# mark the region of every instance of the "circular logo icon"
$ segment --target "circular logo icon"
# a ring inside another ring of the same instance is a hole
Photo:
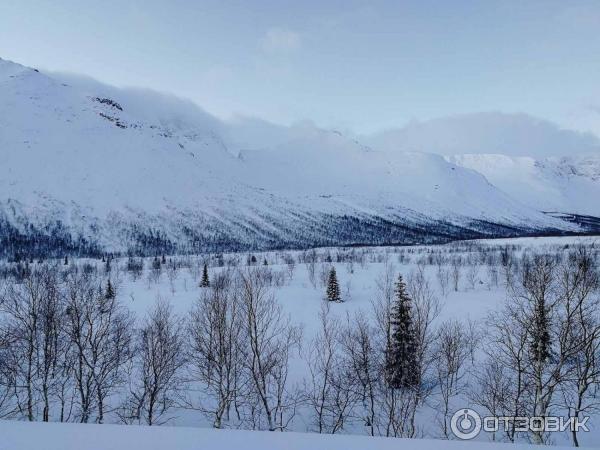
[[[480,415],[476,411],[466,408],[468,409],[461,409],[455,412],[451,419],[451,430],[456,437],[462,440],[470,440],[477,436],[481,430],[482,422]]]

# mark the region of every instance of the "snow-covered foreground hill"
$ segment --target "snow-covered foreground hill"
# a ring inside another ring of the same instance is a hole
[[[123,91],[96,83],[77,84],[0,59],[0,247],[5,256],[20,257],[70,253],[97,254],[107,251],[147,254],[200,251],[311,247],[324,245],[379,244],[445,241],[449,239],[584,231],[579,226],[544,214],[534,205],[522,203],[519,193],[506,193],[477,172],[430,153],[377,152],[338,133],[308,127],[302,130],[279,130],[261,146],[255,138],[252,148],[240,148],[251,125],[222,122],[189,103],[148,92]],[[560,212],[572,212],[567,201]]]
[[[382,438],[374,438],[358,436],[321,435],[304,433],[287,433],[205,429],[178,427],[133,427],[110,425],[70,424],[50,424],[0,421],[0,450],[129,450],[135,448],[147,450],[163,450],[167,448],[171,450],[237,450],[241,449],[254,450],[363,450],[367,449],[380,450],[440,450],[444,449],[457,450],[531,450],[536,447],[530,445],[477,443],[468,443],[456,441],[417,440]],[[558,450],[569,447],[554,447]]]

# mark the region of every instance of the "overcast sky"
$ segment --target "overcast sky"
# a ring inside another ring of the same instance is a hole
[[[146,87],[192,99],[209,112],[225,118],[238,113],[287,124],[309,118],[321,126],[364,133],[407,124],[412,119],[426,120],[436,117],[483,111],[520,112],[551,120],[564,127],[600,132],[600,1],[444,1],[258,1],[55,0],[51,1],[0,0],[0,57],[47,70],[76,72],[89,75],[109,84]]]

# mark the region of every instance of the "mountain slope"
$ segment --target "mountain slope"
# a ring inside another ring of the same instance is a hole
[[[530,157],[514,157],[492,154],[469,154],[452,156],[447,158],[449,162],[478,171],[496,186],[531,207],[550,212],[567,213],[600,217],[600,153],[580,156],[562,157],[552,157],[538,160]]]
[[[132,93],[94,83],[81,87],[8,61],[0,60],[0,228],[0,246],[5,255],[59,254],[69,252],[96,254],[105,251],[143,253],[296,247],[332,245],[406,243],[447,240],[452,238],[578,231],[578,227],[524,206],[489,183],[482,175],[430,154],[402,153],[389,154],[373,151],[338,133],[311,128],[297,130],[275,147],[244,151],[237,158],[226,143],[236,130],[189,103],[142,91]]]

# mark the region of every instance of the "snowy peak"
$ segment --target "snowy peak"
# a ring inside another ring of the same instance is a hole
[[[134,112],[140,109],[135,96],[121,98],[101,92],[93,93],[56,81],[46,75],[2,60],[0,91],[0,146],[5,164],[0,183],[4,195],[30,203],[38,201],[41,194],[59,200],[99,208],[103,213],[126,206],[138,207],[148,210],[162,209],[162,203],[178,203],[182,193],[200,191],[213,169],[217,172],[223,162],[231,163],[235,160],[226,150],[218,135],[199,126],[195,128],[174,117],[164,120],[147,120],[149,114],[141,117]],[[205,177],[195,177],[194,168],[201,165],[206,171]]]

